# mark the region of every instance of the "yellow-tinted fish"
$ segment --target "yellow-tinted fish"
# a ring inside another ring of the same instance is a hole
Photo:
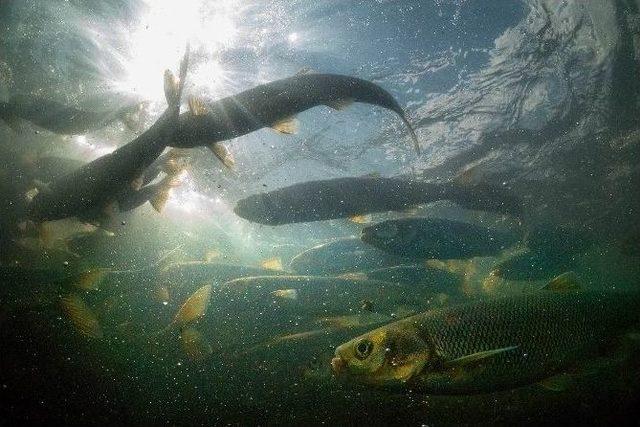
[[[564,274],[551,281],[544,289],[526,294],[481,300],[428,311],[381,327],[339,346],[331,363],[336,374],[364,383],[380,386],[405,387],[431,394],[466,394],[490,392],[513,388],[543,381],[549,389],[555,387],[559,381],[546,379],[565,373],[571,367],[588,360],[606,348],[602,344],[624,333],[640,320],[640,293],[605,291],[577,291],[573,274]]]
[[[95,315],[82,298],[77,294],[73,293],[65,296],[61,300],[61,306],[63,311],[79,332],[87,337],[98,338],[102,338],[104,335],[100,324]]]
[[[176,314],[172,323],[173,324],[183,327],[197,320],[205,315],[208,307],[212,291],[212,285],[209,284],[202,287],[195,292],[185,301]]]

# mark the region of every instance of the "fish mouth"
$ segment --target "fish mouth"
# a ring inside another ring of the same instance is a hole
[[[346,362],[341,357],[337,356],[331,359],[331,367],[332,371],[335,376],[341,375],[346,367]]]

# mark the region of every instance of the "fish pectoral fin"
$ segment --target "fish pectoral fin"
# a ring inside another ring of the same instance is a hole
[[[447,361],[444,362],[444,368],[455,368],[457,367],[473,365],[494,357],[503,353],[512,351],[518,348],[518,346],[511,346],[502,348],[483,351],[460,357],[459,358]]]
[[[292,117],[287,117],[279,120],[275,122],[271,125],[271,128],[276,131],[283,134],[293,134],[297,133],[298,127],[298,122],[293,115]]]
[[[545,285],[540,289],[556,292],[564,292],[580,290],[583,289],[579,283],[578,278],[575,272],[570,271],[562,274],[554,278]]]
[[[190,112],[195,116],[200,116],[205,115],[209,112],[203,100],[200,98],[194,96],[190,96],[188,100],[188,104]]]
[[[171,187],[167,187],[169,188],[164,188],[156,193],[153,197],[149,199],[150,204],[156,212],[161,213],[165,207],[168,201],[171,194]]]
[[[235,166],[235,160],[232,154],[224,144],[218,143],[213,143],[206,146],[213,152],[213,153],[222,163],[224,166],[230,170],[233,170]]]
[[[426,354],[419,353],[413,354],[406,357],[401,360],[397,360],[391,361],[394,365],[394,378],[402,382],[406,383],[421,372],[424,368],[428,358]]]
[[[350,98],[347,98],[343,99],[332,101],[327,102],[325,105],[335,110],[340,111],[345,109],[352,105],[354,102],[354,100]]]
[[[545,389],[551,391],[557,392],[561,392],[566,390],[570,388],[574,385],[575,380],[574,376],[566,373],[562,373],[545,379],[537,383],[539,385]]]

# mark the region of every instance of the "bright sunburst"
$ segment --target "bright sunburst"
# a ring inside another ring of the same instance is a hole
[[[236,0],[215,1],[197,0],[147,0],[146,13],[141,16],[136,27],[129,37],[129,58],[125,64],[126,76],[118,85],[127,92],[132,92],[145,99],[153,101],[160,101],[164,99],[162,77],[164,70],[168,68],[175,70],[188,42],[191,44],[193,50],[203,53],[207,58],[215,58],[217,52],[232,45],[237,35],[235,20],[238,12]],[[214,60],[200,64],[203,70],[212,80],[207,82],[198,80],[198,83],[209,83],[213,90],[224,74],[219,63]],[[202,73],[191,74],[196,76]]]

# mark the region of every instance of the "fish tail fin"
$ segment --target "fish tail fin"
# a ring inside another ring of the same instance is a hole
[[[174,108],[179,107],[183,91],[189,62],[190,48],[187,43],[187,48],[180,65],[179,75],[177,79],[171,70],[165,70],[164,79],[164,90],[167,103]]]
[[[421,154],[421,152],[418,138],[415,131],[415,130],[410,122],[407,117],[406,113],[403,110],[401,115],[400,113],[400,116],[403,122],[406,126],[409,132],[410,138],[412,139],[417,156]]]

